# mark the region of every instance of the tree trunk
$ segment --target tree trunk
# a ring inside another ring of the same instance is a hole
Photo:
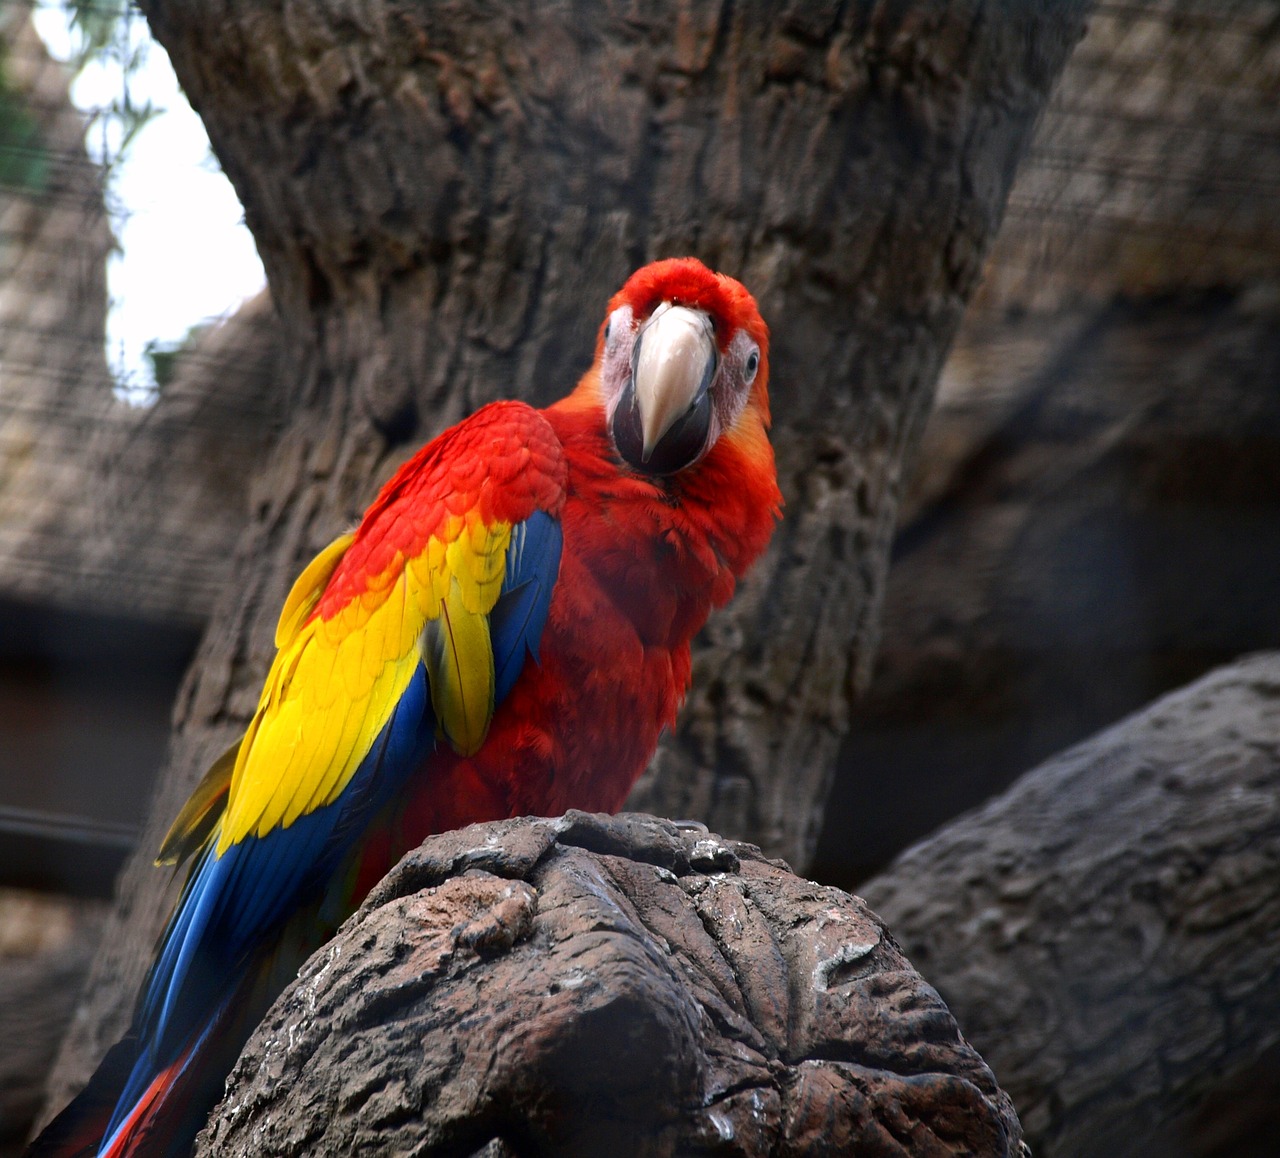
[[[749,284],[774,330],[774,440],[788,510],[770,553],[699,644],[691,703],[632,802],[663,814],[696,818],[804,864],[809,858],[851,701],[868,669],[901,479],[930,404],[934,381],[1001,214],[1014,169],[1050,87],[1082,29],[1085,0],[1029,5],[986,3],[571,4],[410,3],[374,0],[265,6],[253,0],[147,0],[144,7],[243,202],[267,270],[286,345],[282,434],[252,485],[249,521],[236,551],[235,573],[177,702],[172,752],[139,854],[121,877],[118,908],[50,1089],[55,1103],[72,1091],[123,1027],[169,898],[148,854],[202,769],[249,718],[269,660],[276,611],[299,564],[354,519],[392,468],[428,436],[493,397],[517,395],[542,403],[564,394],[586,367],[605,300],[638,264],[689,251]]]
[[[1280,1124],[1280,970],[1277,966],[1280,907],[1280,653],[1267,653],[1220,670],[1025,775],[1010,791],[910,850],[862,890],[999,1076],[1018,1108],[1032,1149],[1041,1158],[1272,1154]]]

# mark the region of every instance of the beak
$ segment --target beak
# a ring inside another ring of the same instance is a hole
[[[633,362],[633,379],[643,438],[642,462],[649,462],[657,445],[678,419],[688,413],[706,393],[717,367],[718,359],[711,322],[706,314],[681,306],[664,305],[658,308],[637,337]]]
[[[710,425],[711,399],[708,391],[718,368],[719,358],[710,317],[701,311],[663,303],[638,333],[633,354],[631,380],[615,416],[615,441],[622,456],[636,468],[657,474],[672,474],[694,462],[703,452]]]

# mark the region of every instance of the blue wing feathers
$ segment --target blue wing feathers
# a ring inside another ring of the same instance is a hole
[[[502,594],[490,615],[490,633],[495,665],[495,701],[500,703],[512,689],[524,665],[526,653],[538,658],[538,646],[545,624],[559,568],[563,537],[559,522],[540,510],[514,527],[508,553]]]

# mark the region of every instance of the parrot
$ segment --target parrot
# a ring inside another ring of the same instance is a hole
[[[84,1091],[33,1141],[27,1155],[187,1155],[249,1034],[307,957],[329,937],[398,858],[429,835],[479,822],[569,810],[617,812],[675,718],[691,682],[691,640],[767,546],[783,506],[769,433],[769,330],[743,284],[687,256],[657,261],[635,271],[607,304],[591,366],[567,397],[541,410],[513,400],[487,404],[416,452],[384,485],[354,530],[338,537],[301,572],[284,601],[262,694],[242,738],[211,766],[162,841],[157,864],[191,864],[141,990],[129,1032],[107,1055]]]

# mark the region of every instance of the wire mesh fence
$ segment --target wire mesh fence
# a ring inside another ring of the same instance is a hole
[[[1004,225],[988,264],[984,303],[1051,308],[1074,296],[1158,293],[1243,283],[1277,275],[1280,237],[1280,7],[1272,0],[1153,0],[1149,3],[1097,4],[1086,35],[1068,65],[1011,191]]]

